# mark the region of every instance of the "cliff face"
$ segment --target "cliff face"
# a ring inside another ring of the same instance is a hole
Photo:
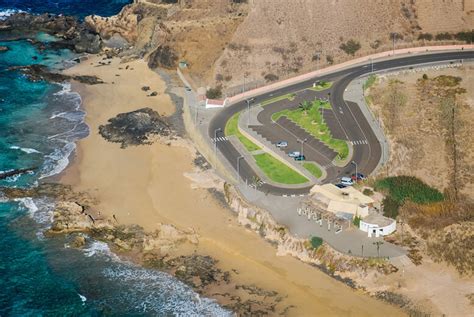
[[[179,60],[186,60],[190,66],[189,74],[196,86],[221,85],[230,93],[240,90],[245,78],[248,87],[264,84],[269,81],[289,77],[358,56],[393,48],[391,33],[397,33],[396,47],[427,45],[429,40],[419,40],[419,34],[468,31],[474,27],[474,8],[470,0],[405,0],[383,1],[364,0],[350,1],[316,0],[136,0],[133,4],[125,7],[118,16],[110,18],[89,17],[86,22],[106,39],[119,35],[133,45],[133,53],[140,55],[152,54],[150,65],[173,68]],[[354,51],[345,52],[340,46],[350,40],[360,43],[360,48]]]

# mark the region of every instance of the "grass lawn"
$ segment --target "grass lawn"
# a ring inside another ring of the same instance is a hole
[[[343,140],[333,138],[328,126],[324,121],[319,108],[327,108],[329,103],[323,102],[319,100],[314,100],[309,110],[305,111],[299,108],[297,109],[288,109],[272,114],[272,120],[276,121],[281,117],[285,116],[290,120],[297,124],[309,133],[324,143],[330,148],[339,154],[339,159],[344,160],[349,155],[349,148],[346,142]]]
[[[268,178],[275,182],[283,184],[300,184],[309,181],[303,176],[286,165],[267,153],[263,153],[254,156],[256,163],[259,167],[265,174]]]
[[[291,101],[295,99],[296,94],[292,93],[291,93],[284,95],[275,97],[271,99],[266,100],[260,103],[261,106],[265,106],[270,104],[279,101],[286,99]]]
[[[255,144],[247,138],[239,131],[238,126],[238,122],[240,114],[240,112],[233,115],[226,124],[224,133],[227,136],[235,135],[244,146],[249,152],[255,151],[260,149],[260,147]]]
[[[316,86],[309,88],[310,90],[317,91],[322,91],[331,88],[332,84],[333,84],[332,82],[320,81]]]
[[[315,164],[310,162],[305,162],[304,164],[303,162],[303,167],[306,169],[317,178],[319,178],[322,176],[322,172],[320,168]]]

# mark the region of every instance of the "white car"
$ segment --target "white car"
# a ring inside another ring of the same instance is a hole
[[[353,184],[353,180],[349,177],[342,177],[341,180],[340,184],[342,184],[348,186],[352,186]]]
[[[302,154],[298,151],[291,151],[293,152],[289,152],[288,155],[290,157],[296,157],[301,155]]]

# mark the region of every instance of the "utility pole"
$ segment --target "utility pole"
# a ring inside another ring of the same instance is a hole
[[[237,158],[237,178],[239,185],[240,183],[240,163],[239,165],[240,159],[244,158],[244,156],[240,156],[238,157]]]
[[[250,98],[252,99],[246,99],[247,105],[248,114],[247,127],[249,127],[250,123],[250,103],[254,101],[254,98]]]
[[[400,223],[399,221],[401,228],[401,243],[403,247],[404,244],[404,239],[403,230],[403,226],[404,222],[402,218],[400,218]]]
[[[355,165],[355,169],[356,183],[358,179],[357,167],[357,163],[355,161],[351,161],[351,164]]]
[[[217,163],[217,141],[218,143],[217,138],[217,132],[222,131],[222,129],[220,128],[218,128],[214,130],[214,151],[216,163]]]
[[[395,55],[395,40],[397,33],[393,32],[392,34],[393,48],[393,55]]]
[[[195,107],[195,126],[197,126],[198,116],[199,105],[197,104]]]
[[[297,139],[297,142],[300,143],[301,143],[301,156],[304,156],[304,144],[307,140],[307,138],[302,140]]]

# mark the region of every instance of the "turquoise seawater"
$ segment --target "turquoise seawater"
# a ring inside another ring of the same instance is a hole
[[[229,316],[229,312],[221,308],[212,300],[201,298],[190,288],[169,275],[161,272],[145,269],[120,260],[109,250],[106,244],[90,239],[84,250],[69,248],[70,237],[44,237],[43,232],[50,226],[55,202],[45,199],[34,199],[28,198],[12,201],[4,198],[0,192],[0,316],[216,316]],[[71,91],[69,83],[53,84],[45,82],[33,82],[19,72],[9,67],[39,63],[54,69],[61,69],[70,65],[75,57],[69,50],[40,49],[28,40],[2,41],[0,36],[0,46],[7,46],[10,50],[0,54],[0,171],[22,168],[38,167],[35,172],[0,181],[0,186],[19,187],[35,186],[40,182],[62,171],[67,165],[74,152],[76,140],[87,136],[90,130],[83,121],[85,114],[81,109],[81,97],[76,93]],[[50,35],[38,34],[37,40],[45,42],[55,40]],[[77,12],[81,1],[67,1]],[[41,5],[62,3],[60,1],[38,1]],[[0,8],[8,5],[11,1],[0,1]],[[23,1],[23,5],[32,5],[36,1]],[[14,9],[21,5],[21,1],[15,1]],[[82,10],[80,16],[94,12]],[[103,1],[94,1],[94,7]],[[117,4],[125,1],[109,1]],[[116,12],[120,7],[113,7]]]

